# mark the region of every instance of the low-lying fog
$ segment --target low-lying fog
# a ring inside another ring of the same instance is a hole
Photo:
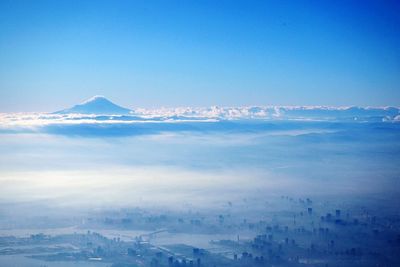
[[[74,266],[113,267],[150,266],[302,266],[306,263],[312,266],[398,266],[400,245],[399,224],[400,124],[396,122],[271,121],[247,120],[188,122],[139,122],[119,123],[110,119],[106,122],[42,123],[38,125],[0,125],[0,265],[9,267]]]
[[[0,200],[8,205],[1,204],[1,210],[7,210],[14,203],[26,203],[45,202],[49,205],[82,207],[161,206],[176,208],[187,206],[211,207],[215,204],[249,197],[288,194],[303,196],[318,195],[348,197],[371,196],[393,200],[399,194],[400,142],[397,123],[341,124],[337,123],[316,124],[299,122],[294,126],[271,130],[258,127],[241,125],[240,131],[231,130],[199,131],[161,131],[157,133],[135,135],[117,136],[107,134],[95,136],[42,133],[2,133],[0,140],[0,177],[1,181]]]

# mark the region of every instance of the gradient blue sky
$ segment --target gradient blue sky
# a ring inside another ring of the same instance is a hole
[[[128,107],[239,105],[400,105],[400,2],[392,1],[187,1],[32,1],[0,0],[0,112],[17,111],[52,111],[72,105],[96,94],[105,95],[115,102]]]

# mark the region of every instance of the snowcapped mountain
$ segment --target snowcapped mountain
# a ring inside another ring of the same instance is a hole
[[[132,112],[131,110],[117,105],[113,103],[103,96],[97,95],[87,100],[80,104],[76,105],[71,108],[55,112],[55,114],[69,114],[73,113],[80,114],[91,114],[114,115],[126,115]]]

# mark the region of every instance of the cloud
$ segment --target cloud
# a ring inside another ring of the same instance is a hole
[[[197,131],[202,132],[213,131],[223,132],[276,131],[301,130],[305,126],[299,122],[309,121],[308,128],[313,127],[319,128],[320,124],[336,122],[399,122],[399,108],[389,107],[380,108],[346,107],[300,106],[285,106],[263,107],[256,106],[244,107],[215,107],[205,108],[182,107],[176,108],[144,109],[137,109],[128,115],[77,114],[73,113],[64,114],[32,113],[0,113],[0,133],[35,133],[35,132],[66,135],[101,136],[123,136],[149,134],[154,134],[162,132],[172,132]],[[289,122],[284,125],[280,122]]]

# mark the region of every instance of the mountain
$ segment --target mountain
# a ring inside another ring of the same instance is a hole
[[[66,114],[71,113],[88,114],[92,114],[115,115],[125,115],[131,113],[131,110],[117,105],[113,103],[103,96],[95,96],[80,104],[76,105],[71,108],[55,112],[55,114]]]

